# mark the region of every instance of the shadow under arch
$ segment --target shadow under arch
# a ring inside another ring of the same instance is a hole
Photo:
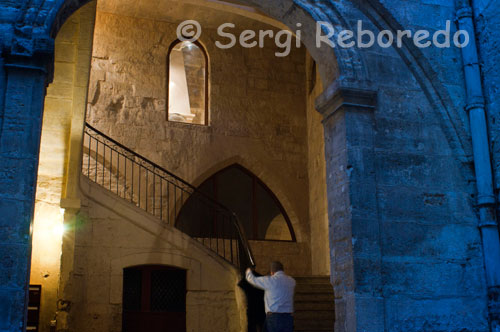
[[[194,186],[198,187],[214,174],[233,165],[239,165],[250,172],[261,180],[266,185],[283,207],[286,212],[290,223],[290,227],[293,229],[295,241],[298,242],[302,242],[307,241],[307,232],[304,225],[299,218],[293,203],[284,190],[271,171],[264,167],[259,163],[253,162],[248,158],[238,155],[213,164],[209,166],[198,175],[195,179],[191,181]]]
[[[238,163],[234,163],[217,171],[199,185],[197,189],[220,202],[237,214],[243,223],[248,239],[261,240],[296,241],[295,233],[285,208],[270,188],[260,178]],[[199,220],[210,219],[210,211],[203,213],[203,207],[196,204],[196,200],[187,199],[176,220],[176,227],[187,234],[197,233],[191,237],[202,237],[209,235],[209,231],[204,232],[200,230]],[[249,213],[238,213],[242,206],[249,208],[244,210]]]

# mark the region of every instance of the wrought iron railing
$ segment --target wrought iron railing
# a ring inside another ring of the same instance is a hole
[[[182,179],[138,154],[86,123],[83,142],[82,173],[94,182],[156,217],[166,224],[176,227],[202,243],[208,248],[241,270],[255,265],[253,257],[246,237],[237,215],[224,206]]]

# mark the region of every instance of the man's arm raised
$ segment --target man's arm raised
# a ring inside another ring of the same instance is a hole
[[[256,277],[253,273],[253,271],[249,268],[247,268],[246,273],[246,280],[252,285],[263,290],[264,290],[268,289],[270,285],[269,282],[269,277],[265,276],[261,277]]]

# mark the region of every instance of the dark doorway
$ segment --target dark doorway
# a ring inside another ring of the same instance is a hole
[[[123,332],[186,332],[186,271],[181,269],[165,266],[149,265],[124,268],[123,291]]]

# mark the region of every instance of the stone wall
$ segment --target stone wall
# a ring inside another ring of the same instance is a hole
[[[370,81],[365,85],[339,82],[328,87],[321,100],[325,129],[328,205],[330,228],[332,279],[336,297],[336,331],[412,331],[431,330],[454,331],[461,330],[488,331],[487,301],[481,243],[475,209],[475,191],[470,160],[470,144],[467,140],[467,114],[462,110],[465,100],[459,50],[430,48],[423,50],[411,50],[411,55],[395,48],[383,49],[374,46],[361,54]],[[366,7],[375,26],[361,14],[354,14],[346,1],[337,5],[338,9],[352,15],[351,22],[362,18],[365,28],[377,32],[389,22],[398,29],[397,21],[413,31],[424,27],[433,31],[444,27],[446,19],[454,20],[454,9],[452,3],[409,1],[407,7],[387,0],[388,11],[376,5]],[[384,16],[377,20],[377,14]]]
[[[500,69],[498,65],[498,51],[500,40],[500,35],[498,32],[497,27],[500,22],[500,4],[495,1],[474,1],[475,6],[474,11],[476,23],[476,32],[478,35],[478,45],[482,74],[484,79],[483,85],[485,96],[492,156],[497,196],[500,192],[500,118],[498,110],[500,106],[500,93],[498,88],[500,79]],[[500,218],[500,209],[498,215]]]
[[[374,69],[372,78],[378,83],[375,105],[366,102],[365,92],[337,89],[336,96],[341,99],[324,108],[325,126],[328,194],[332,256],[332,280],[335,288],[338,331],[351,331],[355,328],[367,331],[419,331],[427,329],[449,331],[465,330],[488,331],[486,295],[480,237],[474,207],[474,186],[469,182],[471,170],[463,165],[451,148],[438,114],[423,93],[418,82],[392,50],[378,51],[376,56],[366,57]]]
[[[294,252],[302,252],[302,264],[297,264],[283,256],[274,259],[283,259],[292,274],[310,274],[309,228],[306,102],[305,97],[305,49],[295,49],[290,56],[283,58],[275,57],[276,47],[271,41],[264,48],[246,49],[238,46],[228,50],[218,49],[214,42],[220,38],[213,29],[205,28],[200,42],[206,47],[209,58],[210,125],[204,127],[166,121],[166,57],[169,45],[176,40],[175,31],[177,25],[172,23],[122,16],[98,11],[95,34],[89,94],[88,120],[90,124],[130,148],[196,185],[231,162],[240,163],[259,177],[275,193],[289,215],[299,242],[294,244],[275,242],[270,246],[255,242],[255,251],[265,256],[272,256],[282,248],[295,247]],[[257,28],[267,29],[272,27],[253,22]],[[208,22],[209,27],[227,22],[221,21]],[[227,16],[226,21],[239,21],[237,17]],[[267,271],[268,258],[262,270]]]
[[[35,215],[33,229],[33,242],[30,283],[42,285],[41,311],[39,328],[41,332],[49,332],[51,321],[55,320],[58,291],[60,277],[63,216],[61,209],[61,199],[67,196],[65,191],[68,180],[68,170],[67,166],[70,156],[70,149],[72,134],[72,122],[84,116],[86,93],[90,68],[91,41],[95,14],[95,1],[79,10],[67,21],[58,34],[55,45],[55,68],[54,79],[48,88],[45,102],[36,195]],[[79,155],[76,150],[71,158],[79,160]]]
[[[460,158],[470,161],[472,150],[469,134],[468,116],[464,110],[465,102],[464,78],[461,59],[461,51],[458,47],[443,48],[433,47],[419,48],[410,43],[408,50],[393,48],[396,52],[395,56],[401,57],[408,65],[406,71],[412,74],[419,83],[419,88],[426,93],[428,99],[436,110],[440,124],[453,152]],[[380,16],[372,21],[376,24],[394,29],[407,29],[414,33],[421,29],[427,30],[432,34],[438,30],[445,30],[447,22],[450,21],[450,31],[452,35],[458,30],[455,21],[456,16],[455,1],[443,0],[430,1],[408,0],[403,7],[398,0],[385,0],[373,6],[375,10],[367,10],[370,14],[375,12]],[[373,60],[369,60],[369,68],[378,68],[372,73],[376,76],[383,71],[390,76],[391,72],[386,64],[380,67],[374,67]],[[372,47],[369,51],[371,59],[377,59],[378,51]],[[397,73],[393,72],[392,75],[405,75],[402,73]]]
[[[311,263],[313,275],[330,275],[330,248],[328,236],[328,213],[326,195],[326,181],[324,131],[321,123],[322,119],[320,113],[316,111],[315,104],[316,99],[323,90],[323,86],[317,64],[311,57],[307,57],[308,93],[308,110],[307,114],[308,134],[308,166],[309,188],[309,218],[311,233]]]
[[[63,321],[58,321],[58,331],[100,331],[119,332],[122,328],[122,305],[123,269],[127,267],[150,264],[155,265],[168,265],[187,270],[186,320],[188,332],[208,331],[242,331],[246,320],[244,297],[238,286],[239,274],[236,269],[208,250],[201,244],[172,227],[161,223],[155,218],[97,185],[82,176],[82,207],[71,223],[77,228],[74,240],[74,265],[64,296],[64,302],[70,304],[59,312],[58,318],[65,317]]]

